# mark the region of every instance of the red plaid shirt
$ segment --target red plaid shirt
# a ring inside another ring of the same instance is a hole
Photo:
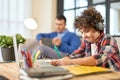
[[[116,40],[112,37],[110,35],[106,35],[103,33],[101,33],[101,34],[98,41],[96,43],[98,51],[98,54],[94,55],[93,56],[95,59],[97,63],[97,66],[101,66],[106,68],[110,68],[114,70],[120,70],[120,60],[119,51]],[[92,56],[91,54],[91,43],[86,41],[87,40],[83,40],[80,47],[76,50],[70,55],[71,58],[84,57]]]

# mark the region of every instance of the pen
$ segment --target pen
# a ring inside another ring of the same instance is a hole
[[[23,57],[25,65],[25,67],[32,67],[33,66],[32,61],[30,50],[29,52],[28,50],[26,54],[24,49],[24,51],[21,50],[21,53]]]
[[[24,51],[21,51],[21,53],[23,57],[24,63],[24,67],[27,68],[28,67],[27,60],[27,56]]]
[[[31,54],[29,50],[27,56],[28,54],[28,61],[29,67],[33,67]]]
[[[23,51],[21,51],[21,53],[23,57],[27,57],[26,53]]]
[[[32,62],[34,58],[36,53],[38,52],[35,50],[32,55]]]
[[[57,47],[54,45],[54,48],[56,52],[58,57],[61,58],[62,58],[62,57]]]
[[[33,63],[36,59],[37,61],[38,56],[42,53],[41,52],[39,49],[33,58]]]

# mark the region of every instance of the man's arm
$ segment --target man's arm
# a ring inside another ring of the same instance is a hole
[[[70,40],[71,38],[70,43],[69,45],[65,43],[63,43],[63,40],[60,46],[58,48],[62,49],[63,51],[64,52],[69,53],[69,54],[73,52],[75,50],[80,46],[80,38],[78,36],[75,35],[71,36]]]
[[[36,40],[39,41],[42,39],[40,38],[52,38],[55,33],[40,33],[36,36]]]

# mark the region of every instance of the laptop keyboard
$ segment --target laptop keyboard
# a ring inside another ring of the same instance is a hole
[[[35,72],[36,73],[40,71],[43,72],[53,72],[54,70],[54,72],[58,71],[62,71],[60,72],[65,71],[66,71],[66,69],[59,67],[41,67],[43,68],[39,67],[41,68],[35,68],[27,69],[32,73],[33,72],[34,73]]]
[[[48,76],[61,75],[69,74],[69,71],[66,69],[59,66],[54,66],[47,62],[43,61],[38,61],[35,67],[33,68],[27,68],[23,69],[26,71],[24,72],[27,72],[29,76],[34,77],[43,77]]]
[[[42,72],[47,71],[45,72],[49,71],[48,72],[52,71],[50,72],[57,71],[66,71],[66,69],[56,66],[51,65],[49,62],[42,61],[38,61],[35,66],[35,68],[29,68],[30,70],[30,72],[37,72],[41,71]]]
[[[45,62],[44,60],[40,60],[36,61],[36,63],[34,65],[35,69],[37,67],[52,67],[54,66],[49,63],[50,62]]]

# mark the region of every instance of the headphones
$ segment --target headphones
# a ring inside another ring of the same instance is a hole
[[[103,31],[104,29],[104,24],[100,22],[99,21],[95,27],[96,30],[99,31]]]
[[[104,24],[101,22],[99,22],[92,17],[87,15],[83,15],[83,16],[87,16],[91,18],[91,20],[95,22],[96,26],[95,27],[94,26],[95,30],[99,31],[103,31],[104,29]]]

